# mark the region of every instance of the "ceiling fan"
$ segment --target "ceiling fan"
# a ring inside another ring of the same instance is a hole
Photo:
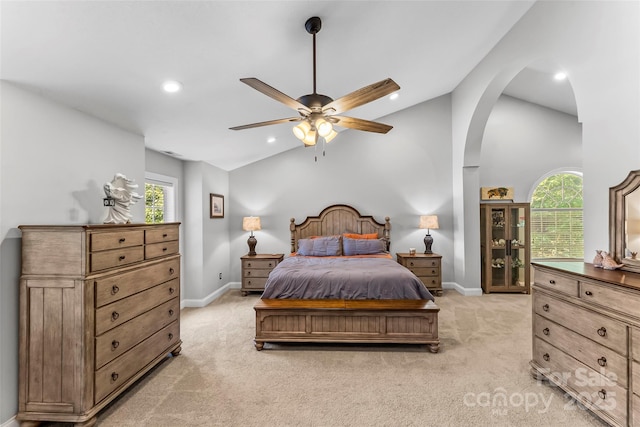
[[[399,85],[389,78],[364,87],[335,100],[326,95],[318,94],[316,90],[316,34],[321,30],[321,19],[317,17],[311,17],[306,21],[305,26],[307,32],[313,35],[313,93],[301,96],[297,99],[292,98],[256,78],[242,78],[240,81],[297,111],[299,116],[249,124],[229,128],[233,130],[240,130],[289,122],[301,122],[293,128],[293,134],[307,146],[314,146],[321,136],[326,143],[330,141],[338,134],[333,128],[334,124],[342,127],[364,131],[386,134],[393,127],[388,125],[362,119],[337,115],[370,102],[399,90]]]

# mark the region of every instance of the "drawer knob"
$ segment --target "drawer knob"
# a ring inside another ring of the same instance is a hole
[[[543,330],[543,334],[548,336],[550,332],[549,328],[544,328]]]
[[[161,236],[164,238],[165,238],[169,235],[165,233]]]
[[[119,291],[119,287],[117,285],[113,285],[112,287],[111,294],[114,295],[118,293]]]
[[[117,380],[119,376],[117,372],[113,372],[111,375],[111,378],[112,382],[118,381]]]
[[[544,304],[543,307],[542,307],[545,312],[548,312],[549,310],[549,306],[548,304]]]
[[[113,340],[111,344],[112,350],[114,350],[118,348],[120,344],[119,341],[115,340]]]
[[[604,337],[606,336],[607,332],[605,327],[602,327],[598,329],[597,332],[599,336]]]
[[[119,241],[119,243],[123,243],[127,240],[124,238],[120,238]]]
[[[170,275],[174,274],[175,271],[173,267],[172,266],[169,270]]]
[[[591,296],[594,294],[590,291],[585,291],[585,295],[590,296]]]
[[[414,263],[413,262],[408,263],[411,264],[409,265],[413,267],[414,265]]]
[[[119,260],[121,261],[125,259],[126,258],[125,255],[121,255],[120,257],[119,255]]]
[[[251,281],[249,280],[247,281],[248,285],[251,285]]]
[[[436,271],[434,270],[432,270],[432,274],[436,274]]]
[[[169,288],[169,293],[172,294],[175,292],[175,289],[172,287]]]
[[[247,263],[247,267],[251,267],[251,263],[249,263],[251,262]]]
[[[112,320],[113,321],[117,320],[119,317],[119,313],[117,311],[113,311],[111,316]]]
[[[550,359],[550,355],[547,353],[546,352],[543,356],[543,358],[545,361],[549,361]]]
[[[605,367],[607,363],[607,361],[606,357],[603,356],[597,360],[599,365],[602,367]]]
[[[606,390],[602,389],[599,392],[598,390],[598,395],[602,400],[606,399],[606,394],[607,396]]]
[[[172,335],[174,334],[170,333],[168,335],[168,339],[171,340],[172,340],[174,336]]]
[[[549,279],[549,283],[553,285],[557,284],[556,283],[555,280],[551,279],[550,281]]]
[[[168,313],[169,313],[169,316],[173,316],[174,312],[173,308],[172,310],[171,308]]]
[[[251,271],[247,271],[247,272],[248,277],[251,273]]]
[[[168,250],[168,248],[164,247],[163,247],[162,251],[164,252]]]
[[[272,263],[268,263],[268,265],[269,267],[273,267]]]

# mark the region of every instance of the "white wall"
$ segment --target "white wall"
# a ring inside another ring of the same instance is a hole
[[[480,157],[479,179],[481,187],[505,186],[514,188],[514,202],[529,202],[528,197],[533,187],[543,175],[561,168],[576,170],[582,170],[582,142],[581,127],[576,117],[503,95],[499,99],[491,112],[484,132]]]
[[[22,224],[62,224],[101,223],[107,215],[102,202],[104,195],[102,186],[120,171],[140,184],[144,182],[144,142],[142,137],[119,129],[83,113],[67,108],[5,82],[1,82],[1,148],[0,181],[1,185],[0,224],[0,316],[2,320],[0,326],[0,422],[11,418],[17,411],[18,333],[18,290],[21,242],[18,226]],[[132,207],[134,221],[144,221],[144,204],[139,203]]]
[[[456,281],[466,287],[474,287],[480,282],[479,249],[479,222],[475,213],[478,201],[480,155],[484,127],[493,105],[511,79],[524,67],[542,59],[559,64],[568,74],[576,97],[579,120],[582,124],[585,230],[585,254],[590,254],[608,240],[608,188],[622,181],[630,169],[637,169],[640,162],[640,95],[640,25],[640,3],[617,1],[537,2],[518,23],[465,79],[452,94],[453,173],[455,221]]]

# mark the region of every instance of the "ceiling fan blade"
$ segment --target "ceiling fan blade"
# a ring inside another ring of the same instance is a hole
[[[261,122],[228,128],[231,130],[240,130],[252,128],[265,126],[283,123],[300,121],[304,118],[300,117],[294,117],[290,118],[286,118],[273,120]]]
[[[381,81],[364,87],[333,101],[324,106],[323,105],[323,110],[331,114],[339,114],[370,102],[389,94],[400,89],[399,85],[390,78]],[[330,112],[327,110],[335,110]]]
[[[331,116],[332,121],[337,120],[336,124],[343,127],[364,131],[380,133],[385,134],[391,130],[394,127],[392,126],[380,123],[357,118],[337,116]]]
[[[303,104],[256,78],[241,78],[240,81],[259,91],[275,100],[280,102],[295,110],[299,111],[302,110],[306,112],[311,113],[310,109]]]

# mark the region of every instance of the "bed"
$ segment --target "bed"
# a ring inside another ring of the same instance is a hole
[[[291,342],[318,343],[389,343],[426,345],[431,352],[439,352],[438,326],[439,307],[435,304],[433,297],[417,277],[407,269],[383,254],[354,255],[346,249],[362,244],[359,248],[380,245],[389,252],[391,222],[387,216],[384,223],[379,223],[371,216],[363,216],[355,208],[345,205],[333,205],[326,208],[317,216],[310,216],[298,225],[292,217],[290,225],[292,257],[288,257],[273,270],[265,286],[265,291],[254,307],[256,318],[255,348],[262,351],[265,343]],[[347,269],[341,262],[357,264],[360,257],[367,264],[374,258],[386,259],[384,268],[378,267],[363,268],[375,279],[385,269],[389,269],[391,275],[403,276],[407,273],[415,279],[422,289],[410,284],[409,291],[388,291],[388,286],[378,283],[370,286],[369,290],[359,294],[343,295],[334,288],[352,288],[362,267],[349,267],[350,277],[342,283],[333,282],[333,289],[327,293],[320,293],[307,283],[309,278],[304,276],[315,266],[305,266],[307,261],[312,262],[315,256],[308,256],[301,250],[312,240],[318,238],[331,242],[328,236],[339,236],[343,241],[343,254],[326,257],[334,269],[326,271],[324,275],[333,275],[339,270]],[[290,260],[294,265],[293,272],[298,275],[282,289],[274,291],[275,281]],[[366,242],[358,237],[370,237],[372,242]],[[354,237],[353,242],[345,236]]]

